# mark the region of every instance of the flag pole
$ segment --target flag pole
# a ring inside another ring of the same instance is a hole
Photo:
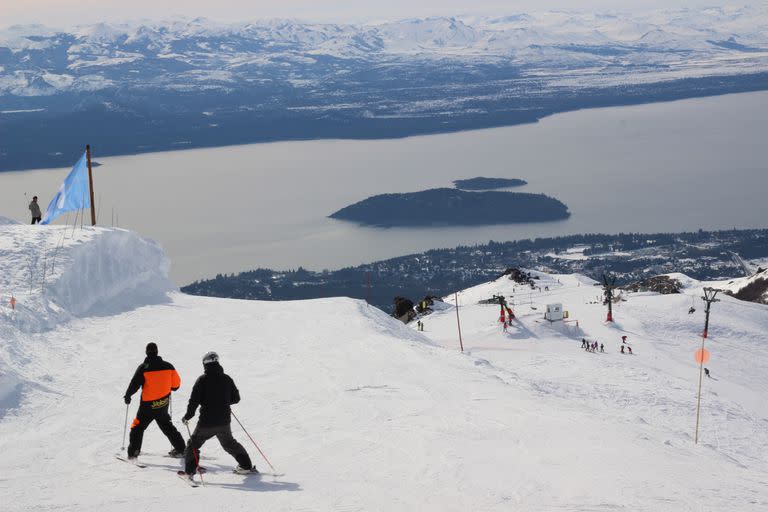
[[[96,211],[94,205],[94,193],[92,173],[91,154],[90,145],[86,145],[86,152],[88,169],[89,183],[90,198],[92,227],[96,225]]]

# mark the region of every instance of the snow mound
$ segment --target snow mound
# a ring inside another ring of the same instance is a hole
[[[1,216],[0,217],[0,226],[7,225],[19,224],[20,223],[12,219]]]
[[[39,226],[23,225],[0,217],[0,419],[8,411],[17,408],[22,397],[30,388],[46,388],[46,377],[33,362],[46,341],[44,336],[38,336],[78,317],[112,315],[141,306],[169,302],[168,293],[175,288],[167,278],[169,262],[158,244],[123,229],[93,228],[74,229],[64,226]]]
[[[167,293],[175,289],[167,277],[170,264],[159,244],[123,229],[105,228],[71,228],[63,226],[34,226],[15,224],[0,225],[0,295],[2,320],[22,332],[43,332],[75,317],[116,314],[139,306],[167,302]],[[15,311],[11,306],[11,296],[16,300]]]

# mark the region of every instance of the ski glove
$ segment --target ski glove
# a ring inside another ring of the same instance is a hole
[[[184,416],[181,420],[184,425],[187,425],[191,418],[186,416]]]
[[[131,402],[131,397],[127,396],[124,396],[124,401],[126,405],[130,404]]]

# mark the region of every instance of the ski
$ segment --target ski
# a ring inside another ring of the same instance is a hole
[[[139,461],[134,459],[130,459],[127,457],[121,454],[115,454],[116,459],[117,459],[140,468],[146,468],[147,466]]]
[[[246,476],[264,476],[277,477],[281,477],[285,475],[285,473],[277,473],[263,472],[255,470],[248,472],[244,472],[236,470],[231,471],[235,474]]]
[[[181,470],[177,472],[177,476],[183,481],[187,483],[189,486],[194,488],[199,487],[199,484],[193,480],[193,478],[185,473],[185,472]]]

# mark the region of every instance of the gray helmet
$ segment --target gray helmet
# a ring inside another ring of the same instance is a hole
[[[208,364],[212,363],[217,362],[219,361],[219,357],[217,353],[213,351],[212,351],[205,354],[202,360],[203,364]]]

